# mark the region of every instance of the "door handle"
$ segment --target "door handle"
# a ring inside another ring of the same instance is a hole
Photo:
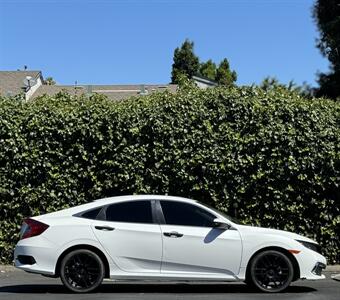
[[[95,226],[95,229],[99,230],[108,231],[113,231],[115,228],[108,226]]]
[[[184,235],[175,231],[171,231],[173,232],[164,232],[163,235],[167,237],[173,237],[178,238],[183,236]]]

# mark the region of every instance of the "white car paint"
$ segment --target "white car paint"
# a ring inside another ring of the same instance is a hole
[[[161,273],[170,274],[175,274],[179,272],[183,275],[197,274],[219,277],[226,279],[236,280],[235,276],[239,271],[242,252],[242,243],[238,230],[221,230],[213,228],[209,228],[185,226],[161,225],[162,232],[170,232],[174,231],[183,233],[183,237],[178,239],[174,238],[163,238],[163,260]]]
[[[193,200],[179,197],[147,195],[133,195],[101,199],[87,204],[31,218],[49,225],[48,229],[40,235],[20,240],[15,249],[14,255],[16,267],[26,271],[55,276],[58,258],[71,247],[79,245],[89,245],[95,247],[105,255],[109,265],[109,271],[111,279],[132,279],[181,280],[206,280],[239,281],[245,280],[247,266],[252,256],[258,251],[267,247],[278,247],[289,251],[295,250],[300,252],[294,255],[298,263],[300,271],[300,278],[317,280],[325,276],[312,274],[313,267],[318,263],[326,264],[326,259],[320,254],[307,248],[295,240],[299,240],[316,243],[314,241],[298,234],[278,230],[240,225],[236,224],[215,211]],[[75,214],[98,207],[133,200],[162,200],[183,202],[198,206],[213,214],[230,225],[230,229],[224,230],[212,228],[158,224],[142,224],[93,220],[74,216]],[[37,262],[31,265],[19,263],[18,255],[29,255],[34,257]],[[180,238],[164,237],[163,232],[180,232],[184,236]],[[102,231],[96,230],[95,226],[112,226],[114,231]]]
[[[160,273],[162,255],[162,239],[160,227],[158,224],[144,224],[140,226],[133,223],[115,222],[100,221],[95,220],[91,226],[96,237],[101,244],[107,251],[112,260],[116,262],[117,266],[123,271],[131,273]],[[106,231],[99,231],[95,229],[95,226],[112,226],[116,229],[108,232]]]

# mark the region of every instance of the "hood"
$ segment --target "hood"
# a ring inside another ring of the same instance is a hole
[[[317,243],[317,242],[313,240],[302,235],[297,234],[292,232],[268,228],[243,225],[239,225],[238,227],[241,231],[245,231],[248,233],[258,233],[285,237],[290,238],[295,240],[299,240],[308,242],[313,243]]]

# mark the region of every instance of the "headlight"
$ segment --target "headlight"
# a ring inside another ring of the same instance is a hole
[[[321,252],[321,248],[319,244],[309,242],[298,240],[297,241],[299,242],[304,246],[309,249],[314,251],[320,254],[322,254]]]

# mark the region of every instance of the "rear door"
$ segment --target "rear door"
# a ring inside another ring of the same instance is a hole
[[[105,208],[104,216],[105,220],[95,220],[92,225],[93,230],[99,241],[109,254],[118,267],[122,270],[131,273],[147,272],[152,273],[160,273],[160,269],[162,253],[162,241],[160,227],[154,220],[151,201],[145,200],[139,200],[135,201],[128,201],[112,204]]]
[[[189,277],[203,278],[208,277],[231,279],[235,278],[234,274],[238,274],[239,270],[242,252],[242,247],[240,235],[238,231],[234,229],[223,229],[215,228],[213,220],[217,217],[202,207],[195,204],[173,201],[160,201],[161,207],[164,217],[165,224],[161,224],[162,235],[163,239],[163,258],[162,262],[161,273],[186,275]]]

